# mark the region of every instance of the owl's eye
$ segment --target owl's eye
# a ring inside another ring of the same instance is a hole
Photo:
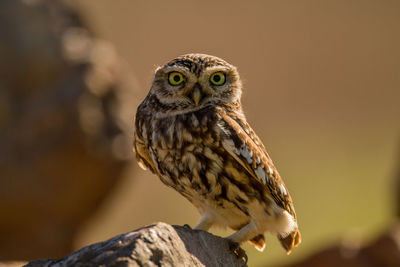
[[[226,79],[225,76],[226,75],[222,72],[215,72],[217,73],[213,73],[210,78],[210,82],[215,85],[219,86],[224,84]]]
[[[184,80],[183,75],[181,73],[177,72],[173,72],[169,73],[169,75],[168,80],[170,85],[176,86],[181,84]]]

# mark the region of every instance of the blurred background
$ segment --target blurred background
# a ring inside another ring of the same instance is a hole
[[[244,82],[243,105],[249,122],[264,142],[293,197],[303,238],[302,244],[288,257],[274,236],[267,236],[267,248],[262,254],[245,244],[250,266],[274,266],[300,263],[324,250],[336,247],[339,254],[345,259],[357,256],[359,249],[375,242],[391,228],[400,214],[398,193],[400,170],[400,1],[208,1],[54,0],[3,0],[0,5],[0,261],[59,257],[83,246],[159,221],[180,225],[197,223],[199,215],[193,206],[176,192],[166,187],[153,175],[138,168],[131,150],[134,117],[137,106],[147,94],[156,67],[181,54],[196,52],[218,56],[237,66]],[[227,236],[229,231],[213,230],[218,235]]]

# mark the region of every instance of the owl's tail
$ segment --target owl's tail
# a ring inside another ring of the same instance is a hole
[[[264,234],[260,234],[248,241],[248,242],[259,251],[263,251],[265,247],[265,239]]]
[[[298,229],[294,230],[296,231],[291,232],[288,236],[284,237],[278,235],[278,238],[282,245],[286,251],[288,255],[290,254],[293,248],[293,247],[297,247],[301,242],[301,235]]]

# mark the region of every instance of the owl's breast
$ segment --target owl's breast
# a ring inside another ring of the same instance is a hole
[[[153,161],[156,161],[160,178],[166,184],[173,187],[179,191],[183,190],[190,194],[196,192],[196,194],[207,194],[217,188],[216,181],[218,176],[222,171],[224,166],[223,151],[220,141],[220,136],[214,129],[216,114],[211,110],[204,110],[206,111],[181,114],[174,116],[160,118],[151,120],[151,131],[149,131],[150,148],[153,154]]]
[[[193,203],[201,212],[206,210],[215,214],[225,214],[219,220],[221,225],[230,225],[228,221],[234,218],[240,218],[241,222],[247,220],[249,203],[255,198],[264,194],[263,189],[250,183],[247,171],[227,152],[222,143],[223,136],[216,126],[219,121],[218,114],[211,112],[195,112],[160,118],[154,118],[150,120],[151,126],[147,132],[149,141],[149,150],[156,167],[158,175],[163,183],[175,189]],[[230,217],[223,210],[229,210]],[[232,225],[240,225],[236,220]]]

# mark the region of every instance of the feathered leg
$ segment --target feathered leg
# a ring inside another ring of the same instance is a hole
[[[236,232],[233,234],[227,237],[227,239],[232,240],[230,241],[238,243],[240,244],[253,238],[259,234],[259,231],[253,221],[249,221],[251,222],[241,228]]]
[[[203,214],[200,219],[199,221],[194,228],[194,229],[199,230],[208,231],[213,224],[213,219],[212,221],[211,217],[206,214]]]

